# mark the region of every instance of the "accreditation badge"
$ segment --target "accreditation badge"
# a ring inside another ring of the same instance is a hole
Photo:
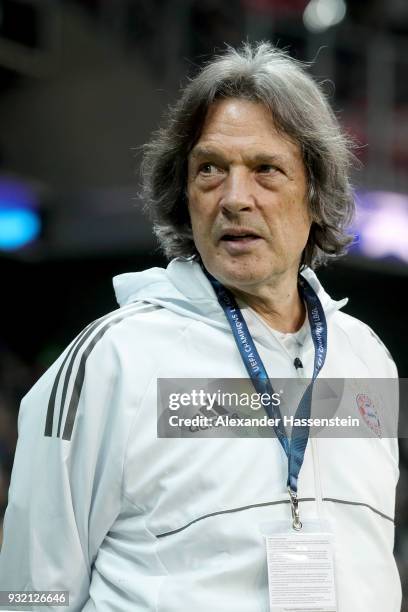
[[[271,612],[337,612],[333,547],[333,536],[322,522],[309,521],[309,525],[304,525],[301,531],[295,531],[289,527],[287,523],[279,522],[266,524],[263,529],[266,545],[270,607]]]

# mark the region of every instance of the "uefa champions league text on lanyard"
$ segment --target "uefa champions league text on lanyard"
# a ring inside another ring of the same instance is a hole
[[[203,269],[213,288],[229,323],[242,359],[256,391],[260,393],[268,393],[271,397],[274,392],[264,365],[259,355],[243,316],[232,293],[203,268]],[[299,277],[299,284],[301,292],[307,306],[307,310],[315,352],[313,373],[312,378],[301,399],[294,418],[306,419],[310,418],[313,385],[324,364],[327,352],[327,324],[323,308],[317,294],[303,277]],[[287,436],[278,406],[270,404],[265,407],[269,417],[274,418],[277,424],[274,428],[277,437],[283,448],[288,459],[288,472],[287,485],[292,509],[293,529],[299,531],[302,527],[299,513],[297,492],[298,488],[298,477],[303,462],[309,434],[309,426],[295,427],[290,440]]]

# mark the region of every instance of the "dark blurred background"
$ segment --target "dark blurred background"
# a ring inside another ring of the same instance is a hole
[[[2,323],[0,331],[0,515],[4,512],[16,438],[16,422],[20,398],[85,324],[116,307],[110,279],[115,274],[164,264],[137,196],[140,147],[158,125],[163,111],[176,96],[179,87],[212,52],[244,41],[270,40],[300,60],[312,61],[311,72],[322,82],[344,127],[355,140],[361,165],[353,174],[359,213],[354,229],[356,243],[348,256],[318,274],[334,298],[350,297],[346,310],[371,325],[389,348],[403,378],[408,376],[406,296],[408,261],[408,0],[113,0],[0,0],[0,248]],[[404,610],[408,610],[408,444],[400,440],[401,476],[398,495],[396,553],[406,593]]]

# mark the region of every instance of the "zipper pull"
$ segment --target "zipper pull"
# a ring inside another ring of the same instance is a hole
[[[290,499],[292,515],[292,526],[294,530],[299,531],[302,529],[302,523],[300,520],[300,516],[299,511],[297,494],[290,489],[288,486],[288,490]]]

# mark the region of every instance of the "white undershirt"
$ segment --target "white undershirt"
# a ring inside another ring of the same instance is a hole
[[[243,303],[239,304],[250,331],[256,332],[257,329],[261,333],[265,334],[265,332],[275,337],[284,348],[289,355],[294,359],[299,356],[300,350],[304,343],[309,333],[310,327],[307,315],[300,329],[296,332],[286,333],[273,329],[254,309]]]
[[[282,380],[281,381],[285,390],[285,401],[281,407],[282,414],[294,416],[302,396],[307,385],[303,368],[303,365],[297,369],[294,362],[296,358],[301,359],[303,345],[310,331],[310,326],[307,314],[301,328],[296,332],[290,333],[286,333],[276,330],[269,326],[263,318],[255,310],[244,303],[238,303],[241,309],[251,334],[273,339],[273,342],[277,340],[292,361],[298,377],[299,385],[295,386],[292,382],[286,387]],[[286,427],[287,435],[291,436],[291,427]]]

